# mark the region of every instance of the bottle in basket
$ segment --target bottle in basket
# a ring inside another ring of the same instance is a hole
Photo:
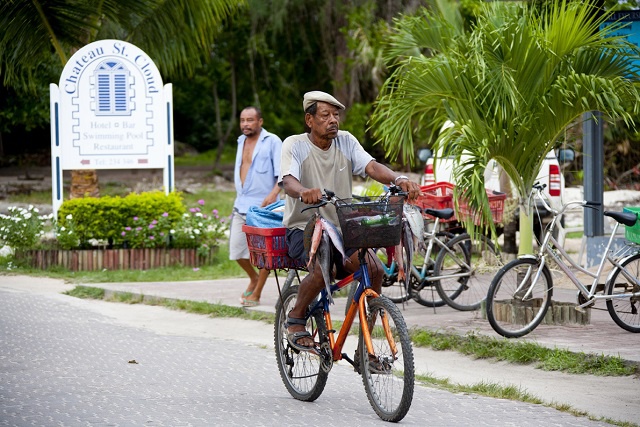
[[[367,217],[361,220],[361,225],[370,227],[384,225],[394,225],[395,223],[396,216],[391,214],[378,214],[378,215]]]

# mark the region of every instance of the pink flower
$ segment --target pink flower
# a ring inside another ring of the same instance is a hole
[[[194,273],[195,272],[199,271],[199,268],[195,267],[196,268],[193,268]]]
[[[142,227],[138,227],[137,226],[136,231],[141,231],[142,229]]]
[[[125,227],[126,232],[127,231],[131,231],[131,227],[127,227],[129,226]]]
[[[158,223],[158,221],[154,219],[151,223],[151,224],[155,224],[154,225]]]
[[[213,209],[212,212],[212,214],[216,215],[217,218],[218,213],[219,213],[217,209]]]
[[[126,232],[124,231],[120,233],[122,234],[120,235],[125,236],[126,234]]]
[[[196,202],[200,205],[204,205],[205,203],[206,202],[202,199],[201,199]]]
[[[160,232],[159,234],[160,236],[164,236],[166,234],[164,232]]]
[[[168,212],[165,212],[161,215],[164,217],[168,217],[169,216]]]
[[[154,240],[154,236],[152,235],[150,236],[149,237],[150,240]]]
[[[156,226],[153,224],[149,224],[148,228],[151,229],[152,229]]]
[[[191,208],[188,210],[192,213],[195,213],[196,212],[196,208]]]
[[[133,219],[135,221],[137,221],[139,218],[136,216],[134,216]]]

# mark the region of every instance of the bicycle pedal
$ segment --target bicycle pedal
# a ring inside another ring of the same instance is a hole
[[[343,359],[347,361],[349,363],[355,368],[356,366],[355,362],[345,353],[344,353],[341,354],[342,358]]]
[[[591,306],[595,303],[595,300],[593,299],[590,300],[580,305],[574,307],[576,311],[577,311],[584,314],[586,312],[585,308],[587,308]]]

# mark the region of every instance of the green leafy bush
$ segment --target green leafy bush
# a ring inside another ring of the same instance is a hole
[[[165,212],[157,218],[149,220],[135,215],[131,221],[120,233],[119,238],[123,245],[133,248],[171,247],[176,248],[196,248],[206,253],[211,246],[217,245],[218,239],[222,238],[228,227],[228,222],[226,218],[220,218],[218,211],[214,208],[207,214],[208,208],[205,208],[205,202],[202,198],[198,203],[198,207],[191,208],[176,221],[172,220],[168,212]]]
[[[109,241],[114,242],[120,238],[122,230],[128,226],[133,217],[143,218],[149,221],[159,217],[164,213],[168,213],[168,218],[173,222],[177,222],[185,211],[180,193],[171,193],[167,195],[159,191],[136,194],[130,194],[125,197],[110,197],[92,198],[92,197],[68,200],[63,203],[58,213],[58,223],[60,227],[68,227],[69,218],[73,219],[73,230],[77,237],[81,247],[88,247],[92,239],[100,241]]]
[[[228,219],[220,217],[217,209],[205,208],[205,201],[200,199],[197,206],[187,210],[179,193],[164,194],[158,191],[118,197],[87,198],[65,201],[60,208],[57,221],[50,216],[39,216],[36,209],[31,206],[27,209],[13,207],[9,208],[10,215],[0,215],[0,247],[6,245],[14,249],[35,249],[52,246],[62,249],[79,249],[100,246],[127,248],[196,248],[201,255],[209,254],[209,248],[218,245],[218,240],[224,237],[225,232],[228,228]],[[52,227],[55,240],[46,242],[42,240],[45,226]]]

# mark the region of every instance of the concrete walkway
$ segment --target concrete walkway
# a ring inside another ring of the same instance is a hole
[[[475,359],[450,351],[435,351],[430,349],[414,347],[416,373],[449,380],[453,384],[473,385],[481,383],[515,387],[548,403],[565,404],[596,417],[603,417],[640,425],[639,399],[640,381],[637,377],[599,377],[587,375],[574,375],[540,370],[530,366]],[[273,354],[273,326],[262,322],[255,322],[239,319],[223,319],[173,311],[161,307],[139,306],[94,301],[82,305],[133,327],[149,329],[161,334],[193,335],[253,344]],[[568,349],[572,351],[619,356],[627,360],[640,362],[640,337],[618,328],[605,312],[595,311],[592,316],[592,324],[585,326],[540,326],[534,332],[519,340],[536,342],[544,346]],[[240,307],[239,298],[246,286],[246,279],[228,279],[226,280],[167,283],[88,283],[87,286],[99,287],[109,291],[118,291],[156,297],[217,303]],[[463,334],[470,332],[497,337],[486,321],[473,312],[459,312],[444,306],[435,311],[411,302],[402,309],[408,325]],[[60,280],[22,276],[0,276],[0,291],[47,294],[54,298],[72,303],[78,300],[59,294],[75,286]],[[272,276],[265,287],[260,306],[249,309],[273,312],[278,293],[275,280]],[[345,298],[338,298],[332,310],[334,319],[343,318]],[[556,289],[556,295],[569,300],[575,296],[575,291]],[[356,340],[347,340],[346,352],[352,355]]]

